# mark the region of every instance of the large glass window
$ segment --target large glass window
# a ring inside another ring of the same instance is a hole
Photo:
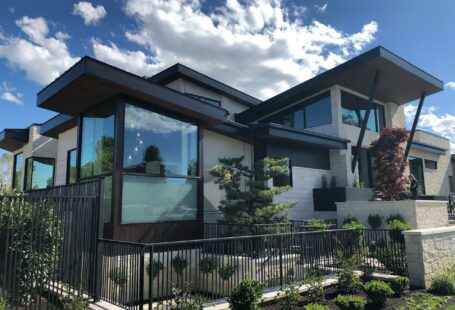
[[[14,156],[14,161],[13,180],[13,188],[16,189],[20,190],[21,189],[20,182],[21,182],[24,168],[23,161],[23,153],[19,153]]]
[[[88,178],[101,175],[111,174],[113,170],[114,138],[114,116],[113,105],[102,105],[93,111],[84,115],[82,119],[81,140],[80,179]]]
[[[76,183],[77,176],[76,172],[77,166],[77,149],[74,149],[67,152],[67,173],[66,178],[67,184],[71,184]]]
[[[195,125],[131,105],[126,103],[125,112],[124,149],[124,167],[121,223],[148,223],[168,221],[175,221],[196,220],[197,216],[198,158],[198,129]]]
[[[25,189],[26,191],[33,190],[41,189],[53,186],[54,178],[54,158],[41,158],[33,157],[26,160],[26,166]]]
[[[425,187],[423,159],[414,157],[409,157],[410,173],[416,178],[418,185],[417,189],[418,191],[418,195],[425,195]]]
[[[352,94],[342,91],[341,94],[342,122],[346,124],[358,127],[361,127],[363,120],[365,116],[368,105],[368,100]],[[368,119],[367,125],[367,129],[373,131],[379,132],[385,126],[384,121],[384,108],[381,104],[376,104],[374,109],[371,110],[370,115]]]
[[[295,106],[290,109],[272,116],[266,119],[267,122],[271,122],[294,128],[299,129],[310,128],[330,124],[332,121],[331,106],[330,92],[326,92],[309,100],[303,102]]]

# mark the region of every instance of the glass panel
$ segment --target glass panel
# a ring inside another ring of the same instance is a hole
[[[81,165],[80,178],[86,178],[99,175],[112,173],[113,167],[114,135],[114,117],[112,107],[102,106],[90,114],[83,117],[82,124],[81,157]]]
[[[329,96],[320,100],[305,107],[305,120],[306,128],[309,128],[323,125],[330,124],[332,120],[331,109],[331,100]]]
[[[67,166],[67,184],[71,184],[76,183],[76,179],[77,159],[77,150],[72,150],[68,152],[68,156],[67,161],[68,161]]]
[[[27,161],[27,169],[26,190],[32,190],[41,189],[53,186],[54,166],[54,159],[48,158],[28,158]]]
[[[103,206],[102,205],[104,223],[110,223],[111,221],[112,205],[112,176],[108,176],[104,178],[104,190],[102,202]]]
[[[418,188],[417,186],[418,191],[418,195],[425,195],[425,185],[424,178],[423,165],[423,161],[421,158],[409,157],[410,171],[411,174],[414,175],[418,183]]]
[[[128,172],[143,173],[151,174],[161,176],[197,176],[197,155],[198,149],[197,126],[187,123],[153,112],[131,105],[126,105],[125,116],[124,151],[124,170]]]
[[[14,169],[13,184],[13,188],[18,189],[22,188],[21,187],[21,183],[23,172],[24,167],[23,164],[23,153],[18,153],[20,154],[16,154],[14,158],[15,163],[14,164]]]
[[[366,109],[368,106],[368,100],[362,98],[352,94],[342,91],[341,94],[341,103],[342,123],[358,127],[361,127],[364,118],[366,113]],[[368,120],[367,127],[368,130],[378,132],[378,126],[380,130],[385,126],[384,121],[384,108],[381,104],[376,104],[376,109],[371,110]]]
[[[188,221],[197,219],[197,179],[175,178],[169,178],[141,176],[124,175],[123,180],[122,209],[121,219],[123,224],[132,223],[147,223],[171,221]]]
[[[379,128],[378,132],[385,128],[385,117],[384,106],[377,104],[376,115],[377,119],[377,123],[379,127],[378,130]]]

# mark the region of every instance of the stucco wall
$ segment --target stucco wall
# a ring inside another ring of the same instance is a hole
[[[214,182],[214,178],[209,174],[208,170],[215,165],[218,164],[218,158],[225,157],[236,157],[245,156],[244,164],[251,167],[254,159],[253,152],[253,146],[249,144],[214,132],[209,130],[203,130],[203,145],[204,151],[203,156],[204,184],[203,188],[204,192],[204,222],[216,222],[220,217],[220,213],[218,209],[221,200],[225,197],[224,192],[219,190],[218,186]]]
[[[71,129],[61,133],[58,137],[58,146],[55,171],[55,186],[66,184],[67,162],[68,151],[77,147],[77,126]]]
[[[405,237],[409,276],[412,287],[413,286],[425,288],[430,288],[432,279],[437,273],[442,272],[448,267],[452,267],[455,261],[455,226],[408,231],[403,233]]]
[[[411,224],[414,228],[418,229],[447,226],[448,224],[447,201],[410,200],[402,201],[364,201],[358,202],[354,201],[348,202],[340,202],[336,203],[337,207],[337,221],[341,225],[346,217],[355,217],[361,223],[368,227],[368,216],[371,214],[379,214],[382,218],[383,224],[382,228],[386,227],[386,219],[391,215],[400,214],[407,223]]]

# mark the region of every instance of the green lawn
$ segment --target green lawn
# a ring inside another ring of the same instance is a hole
[[[455,310],[455,305],[453,305],[451,306],[445,310]]]

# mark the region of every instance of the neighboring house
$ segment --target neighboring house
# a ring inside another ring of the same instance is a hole
[[[265,101],[261,101],[178,63],[148,79],[137,76],[88,57],[84,58],[38,93],[38,107],[58,112],[57,116],[41,125],[41,135],[59,142],[55,149],[55,186],[101,177],[105,178],[104,208],[105,234],[108,238],[148,242],[202,237],[202,222],[216,222],[220,217],[218,207],[224,196],[208,171],[222,157],[243,156],[245,164],[249,165],[266,156],[290,158],[292,189],[280,195],[278,199],[299,201],[289,214],[294,219],[322,218],[329,219],[337,218],[334,210],[325,211],[315,208],[312,189],[321,187],[323,177],[340,187],[370,187],[372,183],[374,158],[367,149],[383,127],[405,127],[403,105],[420,98],[424,91],[427,96],[443,90],[443,83],[382,47],[378,47]],[[410,154],[412,174],[422,174],[422,194],[443,196],[449,193],[450,156],[448,140],[416,130]],[[369,105],[369,94],[373,94],[374,104],[365,132],[360,128]],[[7,138],[0,138],[0,147],[17,152],[28,143],[20,139],[17,148],[8,147]]]

